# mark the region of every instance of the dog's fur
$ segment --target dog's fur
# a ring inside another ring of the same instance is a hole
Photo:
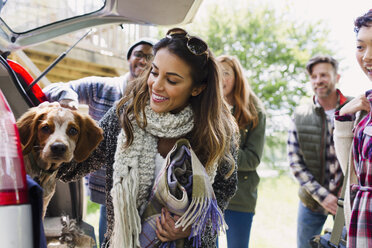
[[[78,162],[84,161],[97,146],[103,138],[102,130],[90,116],[81,114],[74,110],[67,109],[55,104],[47,104],[31,108],[17,120],[17,124],[23,149],[26,171],[29,175],[37,181],[44,190],[43,197],[43,218],[48,205],[55,191],[56,183],[56,176],[60,165],[64,162],[69,162],[73,159]]]

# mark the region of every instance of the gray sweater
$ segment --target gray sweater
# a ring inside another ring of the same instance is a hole
[[[114,157],[117,145],[117,137],[121,130],[120,122],[116,113],[116,107],[112,107],[98,123],[104,132],[104,138],[95,151],[91,154],[89,158],[83,162],[78,164],[74,162],[68,164],[64,164],[58,173],[59,179],[66,182],[79,179],[89,173],[99,169],[102,164],[106,164],[106,193],[111,191],[113,180],[113,171]],[[229,172],[231,165],[226,162],[221,164],[220,163],[213,185],[214,192],[216,196],[217,202],[223,212],[226,208],[230,199],[235,193],[237,189],[237,177],[236,168],[232,176],[225,180],[225,175]],[[111,237],[114,224],[114,212],[111,194],[108,193],[106,198],[107,214],[107,225],[106,242]],[[205,235],[203,235],[201,247],[216,247],[216,239],[217,235],[211,233],[211,229],[207,228]],[[236,142],[232,142],[231,152],[234,156],[235,162],[237,159],[237,154],[238,148]],[[192,241],[186,240],[184,247],[192,247]],[[150,195],[150,191],[149,190],[147,198],[148,199]]]

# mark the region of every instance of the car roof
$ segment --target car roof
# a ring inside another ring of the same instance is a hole
[[[154,1],[144,0],[97,0],[83,1],[83,6],[80,1],[68,0],[64,1],[56,0],[9,0],[0,4],[0,49],[3,51],[10,51],[20,49],[52,39],[58,36],[66,34],[74,31],[99,25],[114,23],[128,23],[154,25],[178,25],[188,23],[192,21],[202,1],[203,0],[158,0]]]

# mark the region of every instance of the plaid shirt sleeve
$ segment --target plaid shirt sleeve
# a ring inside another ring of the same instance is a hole
[[[296,127],[292,120],[288,134],[287,149],[290,166],[291,171],[302,187],[304,187],[313,197],[317,201],[321,203],[326,197],[329,193],[329,191],[318,183],[314,177],[307,168],[303,158],[303,154],[299,145],[297,136],[297,132]]]
[[[65,99],[72,100],[78,103],[78,95],[74,90],[67,86],[67,84],[61,82],[59,83],[53,83],[43,88],[43,91],[49,101],[54,101],[67,100]]]
[[[337,112],[336,110],[335,115],[335,120],[344,122],[345,121],[354,121],[355,119],[355,115],[348,114],[344,115],[340,115],[338,110]]]

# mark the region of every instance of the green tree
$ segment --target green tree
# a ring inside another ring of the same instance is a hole
[[[251,1],[244,5],[242,1],[231,0],[211,3],[208,7],[208,12],[202,20],[196,20],[188,29],[204,38],[216,56],[223,54],[235,55],[240,61],[253,90],[264,103],[267,113],[267,135],[264,160],[267,164],[274,166],[280,161],[286,161],[286,133],[288,120],[295,107],[299,103],[301,98],[309,94],[307,84],[308,78],[305,72],[305,65],[309,58],[316,54],[335,54],[329,47],[328,30],[320,20],[313,23],[291,19],[288,14],[288,8],[284,7],[281,11],[259,3],[255,4]]]

